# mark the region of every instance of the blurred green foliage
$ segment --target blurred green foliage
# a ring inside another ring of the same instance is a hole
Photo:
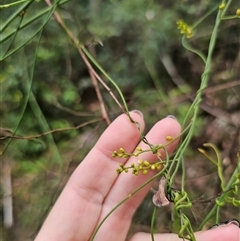
[[[130,109],[140,109],[144,114],[148,129],[157,121],[169,114],[175,115],[182,122],[200,84],[200,78],[204,67],[200,58],[182,48],[180,35],[175,23],[180,18],[191,25],[220,2],[216,0],[212,1],[166,1],[127,0],[119,1],[96,0],[82,1],[55,1],[56,8],[70,29],[89,50],[97,61],[116,82],[123,92]],[[1,30],[0,35],[1,53],[0,93],[1,97],[0,114],[0,126],[6,130],[1,132],[1,137],[7,137],[9,132],[24,137],[44,133],[55,129],[73,127],[101,116],[98,98],[87,69],[76,48],[52,15],[51,10],[44,1],[27,1],[24,3],[1,9]],[[0,140],[1,151],[5,151],[0,160],[11,165],[14,211],[14,227],[1,230],[7,240],[32,240],[34,236],[72,171],[78,165],[107,125],[96,123],[80,129],[49,134],[38,139],[17,140],[8,138]],[[189,161],[194,158],[199,169],[208,167],[206,163],[198,162],[200,158],[195,152],[198,145],[210,140],[215,141],[224,154],[229,147],[214,135],[209,125],[215,121],[221,121],[222,116],[211,112],[211,108],[223,111],[230,116],[239,110],[240,105],[239,82],[238,85],[205,95],[205,104],[209,105],[210,111],[203,108],[197,123],[195,135],[189,151]],[[214,56],[213,70],[209,86],[217,86],[239,80],[239,33],[239,18],[223,22]],[[193,38],[188,41],[195,47],[206,53],[215,17],[214,12],[195,30]],[[111,120],[122,112],[104,87],[100,87],[107,110]],[[226,122],[223,129],[216,125],[216,130],[232,144],[234,134],[237,130],[232,122]],[[170,58],[172,65],[176,68],[177,73],[167,70],[165,58]],[[237,7],[237,1],[233,1],[228,14],[233,15]],[[114,93],[119,97],[111,84],[106,81]],[[234,140],[233,151],[239,141]],[[24,10],[14,16],[20,7]],[[2,6],[9,1],[1,1]],[[231,165],[236,160],[232,156]],[[1,205],[1,217],[4,209]],[[141,220],[141,215],[134,219]],[[143,221],[144,226],[150,223]],[[181,78],[182,82],[174,81]],[[149,205],[149,199],[144,205]],[[200,171],[201,175],[207,174]],[[196,220],[200,219],[198,214]]]

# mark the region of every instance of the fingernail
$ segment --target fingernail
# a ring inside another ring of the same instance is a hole
[[[227,225],[233,224],[240,228],[240,222],[236,219],[231,219],[229,220],[228,220],[224,222],[222,222],[218,224],[213,225],[210,229],[214,229],[220,227],[229,226]]]
[[[169,115],[164,118],[171,118],[177,120],[177,118],[173,115]]]
[[[144,118],[144,116],[142,112],[138,110],[134,110],[130,111],[133,112],[137,114],[143,118]]]

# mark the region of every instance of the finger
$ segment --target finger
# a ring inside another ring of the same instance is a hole
[[[97,237],[98,240],[124,240],[126,235],[133,215],[139,205],[148,191],[151,184],[149,184],[138,192],[125,202],[116,210],[111,214],[103,224],[98,232]],[[126,197],[134,190],[149,179],[153,175],[157,172],[149,172],[149,175],[144,175],[140,172],[138,176],[136,176],[130,173],[127,174],[125,173],[120,174],[119,176],[105,200],[103,210],[101,216],[101,220],[124,198]],[[154,125],[153,127],[146,136],[147,140],[151,143],[155,145],[160,143],[164,145],[168,143],[166,136],[176,137],[180,134],[181,130],[181,126],[175,119],[169,118],[165,118]],[[138,157],[131,157],[126,163],[129,167],[132,163],[136,163],[139,158],[150,161],[157,160],[156,154],[152,154],[150,151]],[[178,140],[176,140],[167,147],[168,152],[171,153],[177,145]],[[149,149],[149,146],[142,142],[138,145],[144,150],[145,148]],[[113,232],[108,232],[109,228]],[[164,158],[164,153],[162,153],[162,157]],[[117,237],[113,236],[118,233]],[[103,236],[103,239],[99,238]]]
[[[236,225],[232,224],[230,225],[225,227],[221,227],[216,229],[204,231],[196,232],[195,235],[196,240],[199,241],[239,241],[240,235],[240,230]],[[177,234],[171,234],[155,234],[154,236],[154,240],[157,241],[181,241],[184,239],[180,238],[179,238]],[[151,235],[148,233],[137,233],[128,241],[152,241]]]
[[[102,135],[94,147],[85,159],[83,163],[81,163],[72,176],[69,182],[69,185],[77,186],[77,189],[79,193],[79,188],[87,190],[87,193],[84,193],[84,198],[101,203],[109,191],[118,176],[116,172],[117,167],[119,166],[119,162],[123,163],[126,162],[126,159],[114,158],[112,157],[113,151],[118,149],[122,146],[128,152],[132,152],[140,139],[140,132],[136,124],[130,121],[127,115],[123,114],[114,121],[107,129]],[[131,117],[140,124],[142,131],[144,128],[144,122],[141,116],[135,112],[131,112]],[[99,195],[93,196],[96,192]],[[95,193],[90,193],[93,191]]]
[[[84,160],[78,167],[73,174],[70,179],[46,220],[36,240],[44,240],[44,236],[49,240],[67,241],[74,240],[88,240],[95,227],[100,215],[103,201],[115,181],[117,177],[116,169],[122,160],[112,158],[112,152],[120,146],[124,147],[127,151],[132,152],[140,139],[140,133],[135,123],[130,122],[129,118],[124,114],[116,119],[107,129],[102,135],[94,147]],[[142,116],[135,112],[131,112],[130,114],[133,120],[137,121],[143,130],[144,127],[144,122]]]

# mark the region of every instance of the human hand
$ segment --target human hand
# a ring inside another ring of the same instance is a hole
[[[131,174],[119,175],[115,171],[119,164],[124,162],[131,163],[136,162],[137,158],[133,157],[128,159],[112,158],[112,152],[122,147],[127,152],[132,152],[137,146],[146,147],[144,143],[139,143],[140,136],[135,124],[130,122],[128,116],[123,114],[118,117],[104,132],[96,144],[83,161],[74,172],[47,218],[35,241],[86,241],[90,239],[95,229],[101,220],[125,197],[150,178],[154,174],[150,172],[146,175],[140,175],[137,177]],[[97,233],[94,240],[99,241],[124,241],[131,223],[132,216],[149,190],[151,183],[142,189],[125,202],[112,213],[105,221]],[[165,118],[155,124],[146,136],[147,140],[151,143],[167,143],[166,137],[168,135],[175,137],[180,134],[181,128],[178,122],[172,118]],[[228,225],[228,226],[206,231],[196,232],[197,241],[239,241],[240,234],[239,229],[236,225]],[[156,241],[176,241],[180,240],[176,234],[156,234],[154,236]],[[137,233],[129,240],[134,241],[151,241],[150,235],[145,233]],[[140,126],[144,129],[144,121],[141,115],[136,110],[129,113],[135,122],[139,122]],[[149,153],[141,154],[141,159],[146,159],[150,161],[155,159],[155,155]],[[168,152],[171,153],[177,145],[177,140],[167,147]]]

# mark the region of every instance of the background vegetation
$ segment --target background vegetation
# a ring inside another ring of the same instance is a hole
[[[84,44],[95,59],[116,83],[122,91],[130,109],[138,109],[143,112],[148,129],[158,120],[170,114],[174,115],[182,122],[199,88],[204,67],[200,58],[182,47],[181,36],[176,25],[177,19],[182,19],[190,25],[198,20],[211,9],[220,4],[218,0],[210,1],[167,1],[125,0],[121,1],[93,0],[85,1],[63,0],[54,2],[53,8],[47,5],[48,1],[24,1],[7,6],[10,1],[1,1],[1,58],[0,89],[1,102],[0,109],[0,139],[2,174],[2,183],[1,190],[3,198],[1,202],[1,218],[4,222],[1,228],[3,240],[32,240],[72,172],[93,145],[108,123],[122,112],[108,91],[99,83],[97,84],[102,97],[100,101],[96,85],[75,45],[53,16],[53,11],[56,9],[68,27],[77,38],[80,44]],[[240,146],[240,66],[239,36],[240,31],[239,18],[233,18],[222,22],[213,56],[212,71],[208,86],[204,91],[203,98],[195,132],[186,155],[186,188],[194,205],[189,216],[195,229],[212,207],[219,192],[219,181],[214,165],[196,150],[206,142],[213,142],[220,149],[226,180],[230,177],[237,164],[237,156]],[[213,11],[194,31],[194,36],[188,40],[194,47],[206,54],[217,11]],[[149,230],[153,206],[151,200],[152,196],[150,192],[134,217],[131,232],[138,230]],[[158,215],[156,227],[160,231],[171,231],[171,206],[161,209],[161,215]],[[240,210],[230,205],[225,207],[219,218],[223,221],[235,217]],[[4,219],[4,204],[6,197],[13,209],[13,223]],[[228,16],[235,15],[239,2],[234,0],[228,10]],[[119,100],[119,96],[114,87],[101,73],[97,71]],[[108,117],[102,115],[101,103],[104,103]],[[180,188],[181,172],[174,185]],[[214,224],[214,220],[210,221],[209,226]]]

